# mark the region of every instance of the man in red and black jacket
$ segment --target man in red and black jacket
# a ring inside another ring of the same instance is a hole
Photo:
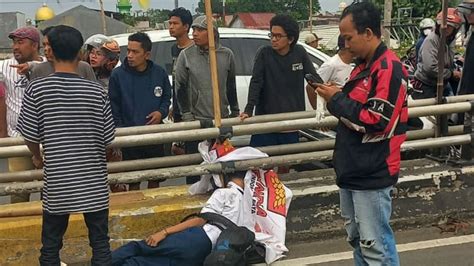
[[[391,201],[390,192],[397,181],[400,167],[400,147],[405,139],[408,115],[407,108],[407,73],[400,61],[381,41],[380,12],[373,4],[366,2],[349,5],[341,15],[340,30],[345,40],[345,45],[360,61],[351,74],[350,79],[342,89],[330,84],[324,84],[318,87],[317,91],[327,102],[328,110],[339,119],[334,156],[334,165],[337,177],[337,184],[340,188],[341,215],[347,220],[346,226],[349,242],[355,248],[354,257],[356,265],[399,265],[394,236],[389,224],[391,212]]]

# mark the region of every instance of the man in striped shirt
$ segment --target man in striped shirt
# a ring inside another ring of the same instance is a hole
[[[44,173],[42,243],[40,265],[60,265],[59,254],[70,213],[83,213],[85,222],[89,231],[89,238],[93,253],[91,265],[110,265],[111,259],[108,232],[108,219],[109,197],[105,152],[106,148],[114,139],[115,129],[107,94],[100,84],[83,79],[76,73],[79,52],[83,42],[80,32],[69,26],[60,25],[54,28],[48,35],[54,58],[55,73],[46,77],[36,79],[29,84],[26,90],[18,122],[17,130],[23,136],[28,147],[33,154],[33,161],[38,168],[43,167],[43,157],[41,156],[39,143],[44,147]]]
[[[6,60],[0,61],[0,74],[4,75],[4,80],[6,92],[5,100],[7,109],[7,132],[9,137],[19,137],[19,132],[15,129],[23,98],[24,92],[28,83],[27,76],[18,74],[16,68],[10,67],[12,66],[31,61],[43,61],[39,54],[39,49],[40,35],[37,29],[33,27],[23,27],[11,32],[8,36],[13,42],[12,46],[14,57]],[[8,160],[10,173],[11,172],[35,169],[34,168],[30,157],[13,157]],[[29,194],[11,195],[11,203],[29,201]]]

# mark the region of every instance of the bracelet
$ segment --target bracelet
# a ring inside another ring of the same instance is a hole
[[[169,234],[167,230],[166,231],[166,227],[165,229],[161,230],[164,231],[165,235],[166,236],[170,235]]]

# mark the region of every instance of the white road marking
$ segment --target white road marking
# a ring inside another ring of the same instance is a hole
[[[469,235],[459,236],[454,237],[437,239],[424,241],[415,242],[397,245],[397,249],[399,253],[403,252],[419,250],[441,247],[446,246],[463,244],[470,243],[474,242],[474,234]],[[338,253],[334,253],[308,257],[285,260],[276,262],[271,265],[277,266],[292,266],[325,263],[352,259],[353,257],[352,252],[342,252]],[[264,264],[258,264],[261,265],[266,265]]]

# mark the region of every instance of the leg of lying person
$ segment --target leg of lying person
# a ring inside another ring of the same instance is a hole
[[[365,263],[360,265],[383,265],[396,266],[400,265],[394,235],[390,225],[391,207],[392,202],[390,194],[392,187],[373,190],[352,190],[352,198],[354,206],[355,222],[358,228],[360,239],[359,245],[362,256]]]
[[[180,232],[170,235],[163,240],[155,247],[150,246],[144,241],[133,241],[119,248],[112,253],[112,265],[163,265],[163,261],[167,259],[171,265],[202,265],[205,258],[211,251],[212,245],[202,227],[192,227]]]

